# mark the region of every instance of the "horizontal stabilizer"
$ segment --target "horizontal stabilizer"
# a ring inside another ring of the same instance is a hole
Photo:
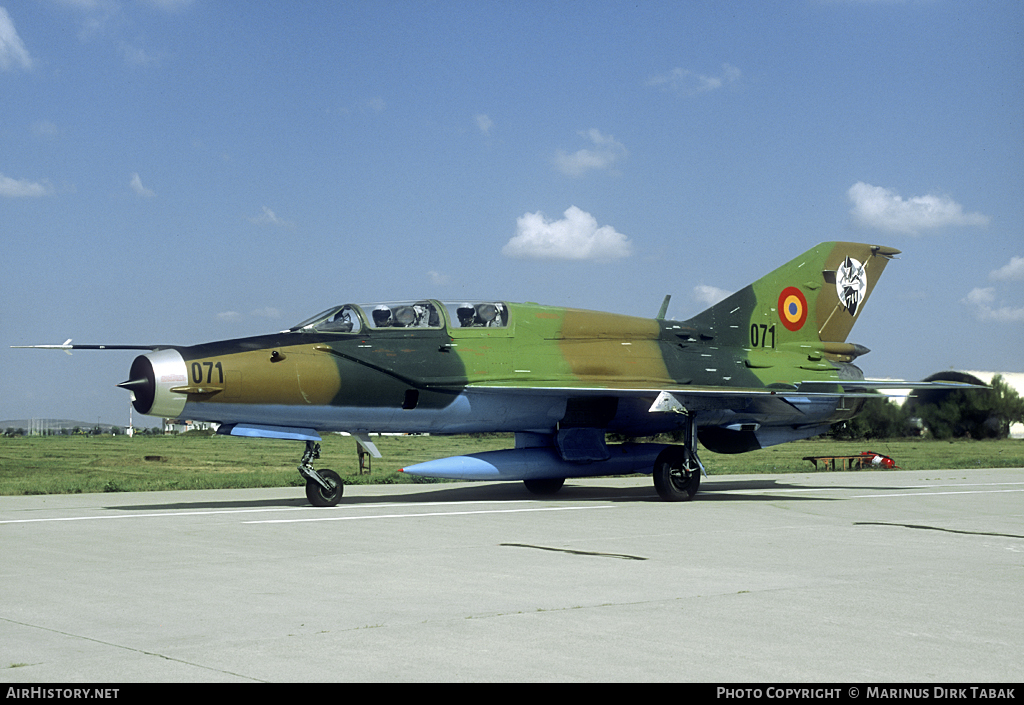
[[[920,389],[943,390],[966,389],[986,389],[988,385],[981,385],[964,382],[948,381],[922,381],[918,382],[902,380],[842,380],[838,383],[848,390],[874,390],[897,389]]]

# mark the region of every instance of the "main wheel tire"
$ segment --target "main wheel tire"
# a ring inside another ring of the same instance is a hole
[[[337,505],[343,494],[344,486],[339,475],[333,471],[325,469],[316,471],[332,489],[327,490],[314,480],[307,480],[305,490],[308,501],[315,507],[329,507]]]
[[[697,463],[691,451],[684,447],[678,446],[673,446],[662,451],[655,462],[652,475],[655,487],[662,500],[669,501],[688,501],[697,493],[699,487],[701,474]]]
[[[543,479],[528,479],[523,481],[525,486],[531,493],[541,495],[549,495],[558,492],[564,484],[566,478],[558,478],[550,479],[547,478]]]

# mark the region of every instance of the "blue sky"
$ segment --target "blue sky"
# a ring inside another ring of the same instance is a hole
[[[283,329],[334,303],[431,297],[525,300],[653,317],[666,293],[673,295],[669,316],[684,319],[823,240],[857,240],[900,248],[849,339],[874,350],[859,360],[867,375],[917,379],[945,368],[1024,371],[1024,10],[1020,2],[797,0],[789,2],[428,2],[216,3],[203,0],[0,0],[0,365],[0,418],[52,417],[124,422],[128,395],[112,385],[125,379],[133,353],[14,351],[7,346],[44,343],[196,343]]]

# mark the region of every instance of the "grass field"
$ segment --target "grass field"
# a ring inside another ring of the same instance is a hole
[[[20,437],[0,439],[0,495],[266,487],[300,486],[304,484],[296,469],[304,447],[301,442],[185,434],[178,436]],[[869,449],[893,457],[903,470],[1024,466],[1024,441],[931,441],[902,439],[879,442],[842,442],[825,439],[795,442],[740,455],[721,455],[705,450],[700,454],[710,474],[814,472],[814,466],[804,456],[853,455]],[[324,438],[318,469],[334,469],[346,484],[379,484],[415,481],[397,471],[406,465],[446,456],[513,447],[511,433],[479,436],[414,436],[373,438],[384,457],[373,460],[371,473],[359,475],[355,440],[330,434]]]

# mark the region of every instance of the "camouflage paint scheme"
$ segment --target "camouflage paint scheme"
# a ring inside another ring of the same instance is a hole
[[[219,434],[303,440],[307,446],[298,469],[305,481],[307,498],[316,506],[333,506],[342,496],[343,483],[337,472],[313,469],[322,432],[349,432],[373,454],[369,432],[426,433],[515,432],[515,448],[426,461],[403,469],[405,473],[462,479],[523,480],[533,493],[556,492],[569,477],[650,472],[659,496],[671,502],[693,498],[705,469],[698,457],[698,441],[715,452],[738,453],[824,433],[832,423],[850,418],[881,388],[972,387],[963,383],[866,380],[852,361],[869,350],[846,339],[895,249],[859,243],[827,242],[815,247],[687,321],[664,320],[668,297],[654,319],[525,303],[415,301],[333,307],[288,330],[273,334],[190,346],[44,345],[51,349],[132,349],[149,351],[135,358],[127,381],[118,385],[132,392],[134,408],[144,414],[219,423]],[[679,430],[682,444],[637,443],[605,444],[609,432],[636,438]]]
[[[150,388],[134,387],[136,408],[142,413],[232,424],[249,424],[332,432],[464,432],[509,431],[549,434],[574,426],[641,437],[682,427],[685,415],[694,415],[702,442],[716,451],[742,451],[816,434],[854,413],[860,402],[841,395],[859,390],[860,370],[849,363],[866,349],[845,341],[894,249],[855,243],[822,243],[686,322],[529,304],[494,302],[504,310],[505,326],[460,327],[452,305],[434,301],[414,302],[421,307],[432,307],[433,326],[375,328],[365,308],[347,307],[359,316],[356,332],[325,332],[315,324],[276,334],[192,346],[162,348],[136,359],[130,379],[150,378]],[[661,391],[673,394],[688,414],[654,413],[649,410]],[[840,278],[851,278],[850,267],[856,267],[845,303]]]

